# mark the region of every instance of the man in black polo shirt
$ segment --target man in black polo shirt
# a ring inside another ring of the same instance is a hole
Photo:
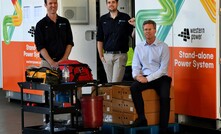
[[[99,55],[100,58],[103,64],[106,74],[108,82],[121,82],[123,78],[125,70],[125,68],[127,60],[127,53],[129,49],[129,37],[132,36],[133,30],[134,24],[135,26],[134,18],[131,19],[129,15],[125,13],[119,12],[117,8],[118,6],[118,0],[106,0],[107,7],[109,11],[110,12],[100,17],[98,26],[97,37],[97,44]]]
[[[57,15],[57,13],[58,5],[57,0],[44,0],[46,9],[47,9],[47,15],[37,23],[35,31],[35,42],[37,49],[40,53],[40,57],[42,58],[41,66],[52,68],[56,68],[58,67],[58,63],[63,60],[67,60],[72,48],[74,45],[73,40],[72,33],[69,21],[67,19]]]

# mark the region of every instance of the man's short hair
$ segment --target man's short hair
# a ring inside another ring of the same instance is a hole
[[[44,3],[47,4],[47,0],[44,0]]]
[[[109,0],[106,0],[106,4],[107,2]],[[115,0],[117,2],[120,0]]]
[[[151,24],[155,27],[153,28],[156,29],[156,22],[152,20],[147,20],[143,22],[143,26],[147,24]]]

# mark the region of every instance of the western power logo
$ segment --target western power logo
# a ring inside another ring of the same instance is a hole
[[[184,28],[184,31],[179,34],[178,35],[178,36],[183,37],[183,41],[187,42],[188,39],[190,39],[189,29],[188,28]]]
[[[35,30],[34,26],[31,26],[31,27],[28,32],[31,36],[32,37],[34,37],[34,28]]]
[[[184,28],[184,30],[179,34],[178,35],[178,36],[183,38],[183,41],[188,42],[186,41],[191,40],[191,44],[193,41],[194,40],[201,40],[202,38],[203,33],[205,33],[205,28]]]

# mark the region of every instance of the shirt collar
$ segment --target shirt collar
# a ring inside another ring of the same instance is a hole
[[[46,15],[46,20],[49,22],[53,21],[48,17],[50,16]],[[58,15],[57,16],[57,21],[56,21],[57,23],[59,19],[60,20],[61,17]]]
[[[118,9],[118,13],[116,17],[116,18],[122,14]],[[110,12],[106,14],[108,15],[105,17],[110,18],[111,18]]]
[[[147,46],[155,45],[156,46],[161,42],[156,38],[154,42],[151,44],[147,44],[146,40],[145,43],[144,45]]]

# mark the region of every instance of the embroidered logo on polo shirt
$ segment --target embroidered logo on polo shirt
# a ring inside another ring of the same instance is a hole
[[[63,26],[67,24],[65,23],[59,23],[59,26]]]
[[[124,20],[119,20],[118,23],[123,23],[127,21]]]

